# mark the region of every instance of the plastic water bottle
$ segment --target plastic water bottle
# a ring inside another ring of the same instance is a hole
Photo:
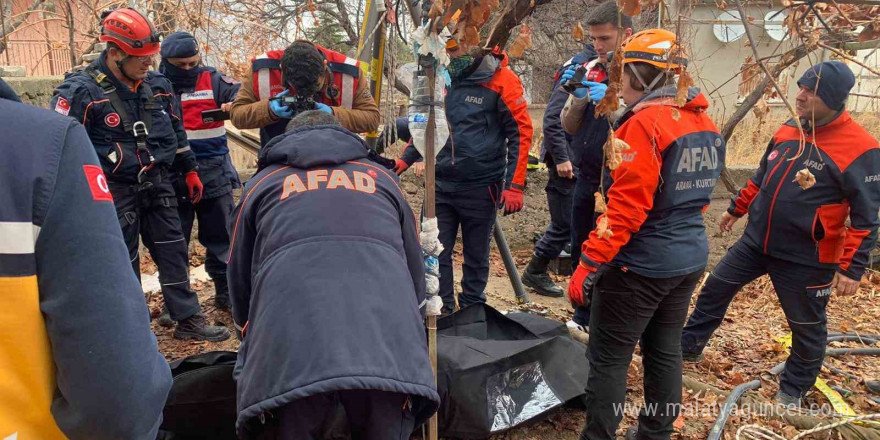
[[[434,98],[430,98],[429,81],[424,70],[415,71],[408,110],[408,124],[415,147],[424,158],[425,154],[426,134],[431,102],[438,104],[434,109],[435,125],[435,148],[434,153],[435,157],[444,146],[449,136],[449,131],[444,109],[441,104],[444,98],[445,82],[441,75],[435,75]]]

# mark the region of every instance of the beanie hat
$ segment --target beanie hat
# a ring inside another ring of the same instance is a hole
[[[198,44],[194,36],[187,32],[179,31],[171,34],[162,41],[160,51],[161,57],[165,59],[172,58],[187,58],[195,56],[199,53]]]
[[[834,110],[842,110],[850,91],[855,84],[855,76],[849,67],[844,62],[833,60],[835,61],[826,61],[815,65],[808,69],[798,81],[798,86],[806,88],[812,91],[830,108]]]

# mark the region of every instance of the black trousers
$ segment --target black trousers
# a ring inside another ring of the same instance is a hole
[[[124,183],[110,182],[109,185],[122,230],[123,236],[128,248],[133,270],[140,281],[139,248],[139,237],[143,240],[158,268],[162,292],[172,319],[178,322],[199,312],[200,308],[197,295],[189,287],[189,269],[188,248],[182,232],[173,185],[168,179],[155,180],[152,190],[138,191],[136,185]]]
[[[475,303],[486,301],[485,288],[488,280],[490,244],[501,192],[500,184],[494,184],[474,189],[455,192],[436,192],[436,213],[438,221],[439,239],[445,250],[439,255],[440,276],[440,287],[439,294],[443,301],[445,313],[453,311],[455,306],[452,254],[459,227],[461,227],[463,250],[463,271],[461,284],[462,290],[459,296],[459,304],[462,308]]]
[[[347,421],[347,428],[341,431],[349,431],[351,440],[408,440],[414,429],[415,420],[409,405],[408,396],[404,394],[370,390],[352,390],[320,394],[297,400],[273,412],[274,417],[268,418],[263,432],[254,438],[262,440],[322,440],[328,437],[337,438],[333,433],[339,432],[338,427],[329,426],[334,422],[338,422],[340,418],[336,417],[340,408],[345,411],[343,421]],[[340,438],[347,432],[341,432]]]
[[[643,360],[645,405],[639,413],[638,439],[667,440],[673,431],[673,423],[681,411],[682,360],[680,343],[681,329],[687,315],[688,306],[693,291],[700,279],[702,271],[670,278],[649,278],[611,267],[600,277],[591,302],[590,339],[588,350],[590,369],[585,398],[587,421],[580,439],[599,440],[614,439],[616,430],[623,416],[627,382],[627,373],[636,344],[640,344]]]
[[[701,353],[714,332],[722,322],[728,307],[736,294],[744,285],[765,274],[769,275],[792,332],[792,348],[780,380],[780,390],[791,396],[800,397],[812,387],[823,363],[827,336],[827,323],[826,308],[830,295],[835,270],[809,267],[768,256],[739,240],[729,250],[722,260],[713,270],[699,296],[695,308],[682,334],[682,348],[685,353]]]
[[[190,242],[194,219],[198,218],[198,240],[206,249],[205,270],[215,283],[219,280],[226,281],[226,262],[229,256],[230,237],[227,229],[227,225],[234,209],[234,203],[232,194],[228,193],[215,198],[203,199],[197,204],[193,205],[186,199],[179,202],[178,211],[182,227],[183,235],[188,246]]]
[[[598,184],[592,182],[584,176],[578,176],[572,197],[571,224],[571,241],[572,269],[576,270],[580,259],[581,251],[581,246],[595,226],[596,217],[594,193],[599,190]],[[588,326],[590,322],[590,307],[578,306],[575,310],[573,319],[578,325]]]
[[[535,245],[535,254],[540,257],[552,260],[558,257],[566,245],[571,242],[572,208],[572,201],[576,180],[559,176],[552,161],[548,161],[548,171],[549,179],[546,187],[547,199],[550,216],[550,224],[545,232]]]

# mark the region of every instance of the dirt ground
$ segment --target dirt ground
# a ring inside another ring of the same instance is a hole
[[[723,324],[707,348],[705,360],[698,364],[685,364],[684,375],[729,392],[738,384],[758,378],[762,379],[762,386],[755,394],[769,401],[778,388],[777,380],[765,375],[766,371],[786,358],[786,350],[775,339],[788,333],[786,322],[768,279],[761,278],[744,288],[730,308]],[[546,172],[529,172],[529,184],[525,192],[525,208],[521,213],[501,218],[520,273],[527,264],[535,235],[543,232],[549,219],[544,190]],[[834,294],[828,308],[829,331],[880,334],[880,302],[876,301],[880,290],[880,274],[870,271],[857,294],[845,297]],[[859,414],[880,413],[880,404],[872,401],[863,381],[880,379],[880,358],[845,356],[831,359],[825,363],[862,379],[850,379],[824,368],[821,376],[831,385],[850,391],[843,399]],[[576,440],[585,418],[581,410],[560,409],[545,419],[492,437],[493,440]],[[697,440],[705,438],[715,419],[724,397],[683,389],[683,416],[677,423],[673,439]],[[220,343],[196,343],[173,340],[170,331],[153,324],[161,350],[169,360],[213,350],[237,350],[238,342],[234,339]],[[710,243],[710,267],[717,263],[729,247],[741,234],[745,221],[738,222],[732,234],[720,235],[716,226],[729,201],[715,200],[705,217]],[[486,291],[489,304],[501,310],[518,309],[508,277],[497,251],[493,249],[489,281]],[[572,310],[566,299],[543,297],[529,293],[534,304],[530,308],[562,322],[571,318]],[[759,422],[790,439],[798,432],[792,426],[736,414],[728,422],[723,439],[732,440],[738,426]],[[199,294],[203,309],[211,321],[233,328],[230,316],[212,306],[213,286],[210,282],[197,282],[193,287]],[[627,398],[629,405],[642,403],[641,366],[634,362],[630,369]],[[407,176],[401,184],[417,213],[420,208],[422,182]],[[161,295],[153,293],[146,298],[155,317],[161,309]],[[460,274],[461,254],[459,244],[454,252],[457,290]],[[637,420],[629,413],[617,433],[621,439],[627,426],[635,426]],[[815,389],[808,397],[809,403],[827,404],[827,399]],[[191,260],[195,266],[203,262],[204,249],[196,245]],[[557,284],[565,288],[568,278],[553,275]],[[833,343],[831,347],[862,346],[858,343]],[[144,271],[154,270],[149,259],[144,259]]]

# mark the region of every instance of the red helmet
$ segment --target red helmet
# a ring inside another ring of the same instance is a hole
[[[131,56],[149,56],[154,55],[160,51],[160,44],[159,35],[149,20],[138,11],[128,8],[121,8],[113,11],[106,15],[102,22],[101,33],[99,40],[103,42],[112,42],[121,48],[123,52]]]

